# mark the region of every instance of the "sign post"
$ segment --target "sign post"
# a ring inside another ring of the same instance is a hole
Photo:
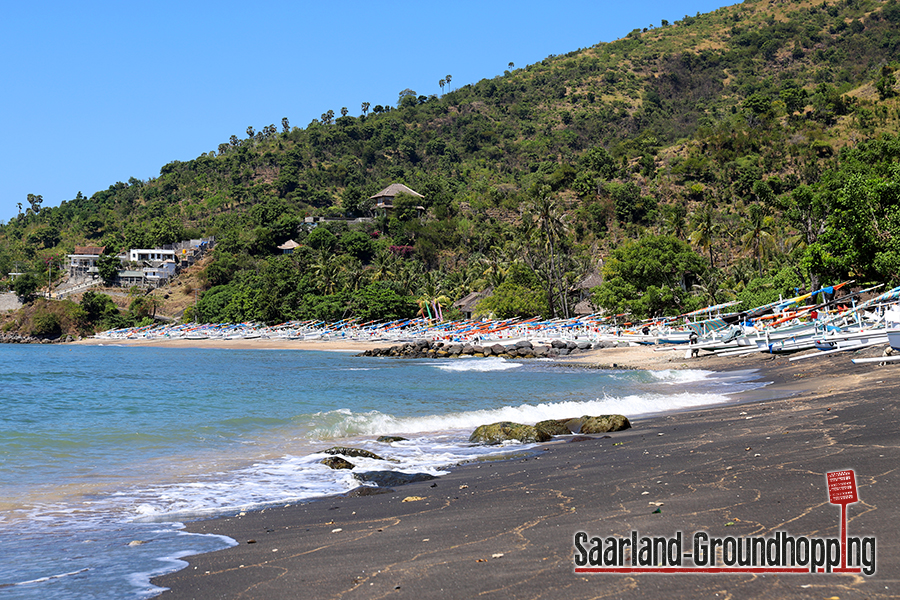
[[[829,495],[829,502],[833,504],[841,504],[841,568],[846,569],[847,551],[847,529],[846,531],[847,519],[846,512],[848,504],[858,502],[858,497],[855,479],[855,472],[852,470],[845,470],[836,472],[826,473]]]

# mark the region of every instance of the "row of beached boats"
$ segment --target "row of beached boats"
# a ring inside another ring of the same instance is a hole
[[[292,321],[271,326],[257,323],[218,324],[171,324],[112,330],[100,333],[95,337],[106,340],[171,339],[196,340],[247,340],[251,339],[367,341],[393,343],[423,339],[468,343],[512,343],[524,340],[539,343],[555,340],[584,341],[606,345],[652,345],[662,352],[687,347],[686,357],[709,353],[732,356],[757,352],[794,353],[792,361],[888,343],[900,351],[900,286],[879,294],[880,286],[849,292],[850,281],[744,311],[738,310],[740,302],[728,302],[677,316],[634,322],[627,321],[624,315],[589,315],[566,319],[469,319],[445,321],[423,317],[385,322],[377,321],[362,322],[352,318],[331,322],[310,320]],[[815,348],[822,352],[811,354],[795,354]]]

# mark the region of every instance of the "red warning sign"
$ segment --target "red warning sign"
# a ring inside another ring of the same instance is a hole
[[[858,502],[857,490],[854,471],[849,470],[826,473],[829,496],[829,502],[833,504],[839,504],[843,505]]]

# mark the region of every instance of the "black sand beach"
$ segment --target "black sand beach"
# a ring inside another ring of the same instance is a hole
[[[462,465],[440,479],[395,488],[393,493],[357,498],[336,498],[188,524],[188,531],[229,535],[240,543],[231,549],[189,558],[188,568],[153,580],[156,585],[171,588],[161,598],[416,598],[643,598],[655,595],[664,598],[900,598],[900,451],[898,447],[900,364],[854,366],[848,353],[795,363],[765,355],[729,359],[711,358],[692,361],[689,367],[714,370],[759,369],[764,380],[773,382],[764,393],[793,394],[777,399],[751,398],[749,402],[633,421],[634,429],[575,442],[553,441],[535,456]],[[825,472],[855,469],[860,502],[848,506],[848,533],[852,536],[877,536],[876,574],[575,574],[573,535],[582,530],[593,536],[671,536],[683,531],[685,551],[690,551],[692,533],[703,530],[714,536],[771,536],[780,530],[795,536],[839,536],[841,507],[829,504]],[[599,350],[594,362],[608,365]],[[882,346],[865,354],[880,355]]]

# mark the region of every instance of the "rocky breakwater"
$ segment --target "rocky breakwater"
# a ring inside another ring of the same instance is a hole
[[[602,342],[593,344],[588,341],[571,341],[555,340],[546,344],[534,344],[526,339],[512,344],[478,344],[442,341],[418,340],[388,347],[369,349],[356,356],[405,358],[456,358],[464,356],[478,357],[525,358],[552,358],[566,356],[608,346]]]
[[[76,340],[72,336],[68,335],[52,339],[36,337],[25,334],[21,334],[16,332],[0,332],[0,343],[23,344],[39,344],[62,343],[68,343]]]

